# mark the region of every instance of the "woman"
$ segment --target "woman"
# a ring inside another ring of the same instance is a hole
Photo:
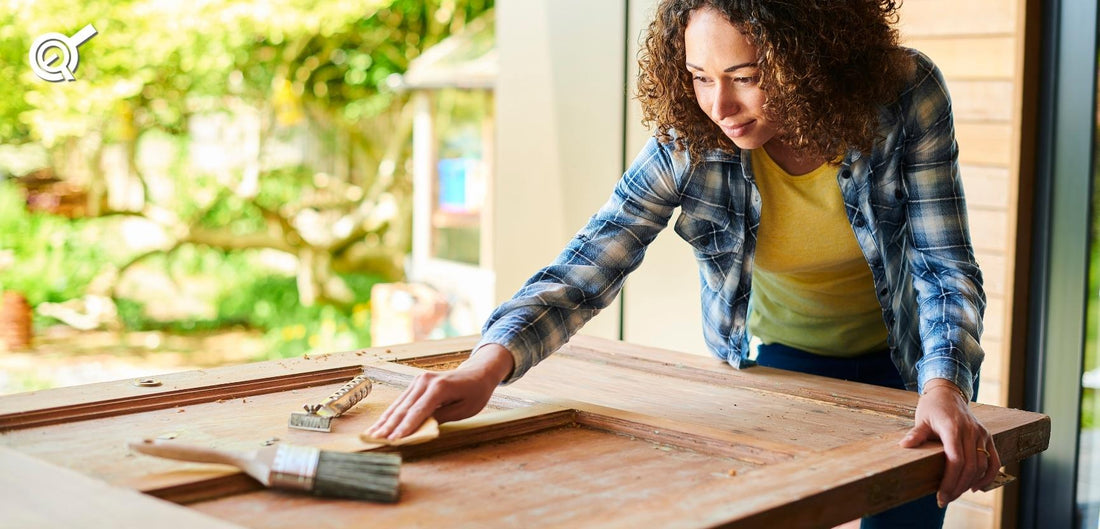
[[[558,348],[616,295],[628,273],[640,265],[645,249],[680,206],[674,230],[694,248],[700,267],[705,339],[712,352],[736,368],[758,364],[919,391],[915,425],[899,444],[912,448],[931,438],[942,441],[948,461],[938,493],[863,520],[863,527],[942,527],[945,503],[991,483],[1001,465],[990,435],[969,411],[983,354],[978,343],[985,298],[968,231],[949,99],[941,75],[928,58],[897,43],[893,0],[663,0],[649,29],[640,59],[639,97],[647,120],[657,131],[617,185],[609,201],[569,243],[560,256],[492,314],[472,357],[455,371],[420,375],[371,428],[375,436],[406,436],[431,414],[442,422],[473,416],[485,406],[496,384],[513,381]]]

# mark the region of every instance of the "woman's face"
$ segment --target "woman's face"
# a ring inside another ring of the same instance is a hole
[[[746,34],[729,22],[722,14],[711,8],[701,8],[692,12],[685,30],[685,43],[686,67],[693,77],[693,87],[699,107],[718,125],[726,136],[742,149],[755,149],[771,141],[777,134],[777,126],[765,117],[763,107],[765,96],[759,86],[760,72],[757,63],[757,50]]]

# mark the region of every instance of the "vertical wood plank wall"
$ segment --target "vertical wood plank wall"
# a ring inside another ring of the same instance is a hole
[[[986,354],[981,374],[979,401],[999,405],[1008,405],[1008,374],[1017,223],[1019,219],[1016,210],[1020,161],[1019,149],[1021,86],[1021,60],[1024,17],[1019,16],[1024,0],[908,0],[901,5],[899,27],[904,44],[925,52],[942,69],[952,96],[961,167],[974,246],[984,275],[988,304],[984,321],[983,348]],[[1004,490],[989,494],[967,494],[948,510],[946,528],[982,528],[1001,527]]]

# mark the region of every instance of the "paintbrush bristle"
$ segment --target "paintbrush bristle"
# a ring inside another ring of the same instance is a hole
[[[370,452],[354,453],[323,451],[315,447],[287,445],[280,445],[272,452],[265,483],[274,488],[303,491],[319,496],[346,498],[385,502],[393,502],[397,500],[399,488],[398,476],[401,462],[400,454]]]
[[[396,502],[399,494],[399,474],[402,457],[398,454],[384,453],[352,453],[321,451],[312,493],[319,496],[347,498],[383,502]]]

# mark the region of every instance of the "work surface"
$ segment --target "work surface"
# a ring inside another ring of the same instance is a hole
[[[828,527],[935,491],[945,462],[942,447],[934,442],[917,449],[900,449],[896,443],[912,425],[916,394],[759,367],[737,371],[714,359],[579,336],[516,384],[498,389],[488,407],[474,419],[442,425],[440,438],[426,444],[402,448],[401,501],[390,505],[326,499],[265,490],[238,471],[224,466],[175,462],[130,453],[124,442],[141,437],[165,437],[222,448],[253,449],[265,442],[306,444],[334,450],[368,450],[357,437],[420,371],[452,368],[466,357],[476,338],[444,340],[160,376],[144,385],[128,380],[0,397],[0,505],[5,527],[277,527],[318,529],[332,527],[713,527]],[[1003,462],[1017,461],[1045,450],[1050,435],[1048,416],[974,403],[973,411],[992,433]],[[288,429],[288,414],[321,399],[363,370],[375,380],[372,394],[336,422],[332,434]]]

